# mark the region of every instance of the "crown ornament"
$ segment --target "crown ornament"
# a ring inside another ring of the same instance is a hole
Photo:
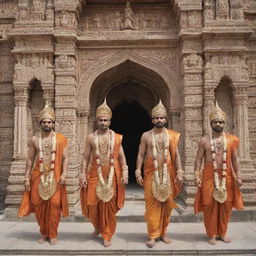
[[[112,112],[108,105],[107,106],[106,97],[104,101],[97,109],[96,112],[96,118],[103,117],[101,116],[108,117],[110,120],[112,117]]]
[[[162,116],[167,117],[167,113],[166,109],[162,103],[161,99],[158,104],[152,109],[152,118],[154,118],[156,116]]]
[[[47,102],[46,102],[45,106],[41,111],[39,114],[38,119],[39,124],[43,119],[52,119],[50,120],[55,121],[55,115],[53,109],[51,108]]]
[[[215,105],[214,107],[211,111],[209,115],[209,120],[210,122],[217,118],[223,120],[225,123],[226,119],[226,115],[224,111],[220,108],[217,102],[218,101],[215,101]]]

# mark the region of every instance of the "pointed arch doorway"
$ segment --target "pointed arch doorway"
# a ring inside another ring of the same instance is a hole
[[[134,173],[136,166],[136,161],[140,140],[142,133],[152,128],[151,115],[151,110],[158,102],[160,98],[167,107],[167,110],[170,109],[170,90],[164,79],[158,73],[135,62],[127,60],[111,68],[100,74],[93,82],[90,92],[90,106],[89,131],[90,132],[96,128],[95,123],[95,113],[98,106],[103,102],[104,98],[107,98],[107,103],[112,110],[113,114],[110,128],[114,130],[115,132],[123,134],[123,146],[129,167],[129,183],[135,183],[135,177]]]

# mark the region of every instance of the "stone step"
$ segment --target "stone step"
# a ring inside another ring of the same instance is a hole
[[[172,244],[166,244],[160,241],[151,249],[147,248],[145,244],[147,240],[147,228],[146,223],[118,223],[115,234],[112,239],[112,247],[104,248],[102,244],[102,237],[92,238],[90,234],[93,230],[92,225],[88,223],[60,223],[58,235],[59,243],[53,247],[47,242],[44,244],[39,244],[35,241],[39,238],[39,232],[37,223],[33,222],[10,222],[0,221],[0,255],[10,255],[14,256],[19,255],[57,255],[61,256],[72,255],[84,255],[88,256],[96,255],[100,256],[107,255],[130,255],[137,256],[152,255],[156,256],[171,255],[244,255],[255,255],[256,251],[256,246],[255,242],[256,236],[256,225],[254,222],[230,223],[228,233],[233,242],[227,245],[220,241],[214,246],[208,244],[203,223],[171,223],[168,228],[167,233],[172,240]]]

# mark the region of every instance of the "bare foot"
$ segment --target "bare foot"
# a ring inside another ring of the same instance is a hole
[[[155,244],[156,243],[155,239],[152,239],[148,241],[147,240],[146,245],[150,248],[152,248]]]
[[[43,237],[39,239],[38,242],[40,244],[41,244],[45,243],[48,239],[45,237]]]
[[[57,238],[53,238],[51,239],[50,240],[50,244],[52,245],[56,245],[58,242]]]
[[[211,245],[216,245],[217,241],[216,243],[216,239],[217,238],[214,237],[210,238],[211,239],[207,242]]]
[[[104,247],[108,247],[112,245],[112,242],[111,241],[103,240],[103,243]]]
[[[96,228],[93,233],[90,235],[95,238],[99,235],[99,232]]]
[[[225,243],[230,243],[231,241],[231,239],[226,237],[219,237],[218,239],[224,242]]]
[[[171,239],[166,235],[161,236],[160,238],[164,243],[169,244],[171,243]]]

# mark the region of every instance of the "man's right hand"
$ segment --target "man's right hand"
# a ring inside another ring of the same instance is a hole
[[[84,177],[80,177],[79,180],[79,184],[81,188],[85,188],[87,185],[87,179]]]
[[[26,191],[30,191],[30,181],[28,180],[27,179],[24,183],[25,189]]]
[[[141,186],[143,186],[143,180],[142,176],[138,176],[136,179],[136,182]]]

